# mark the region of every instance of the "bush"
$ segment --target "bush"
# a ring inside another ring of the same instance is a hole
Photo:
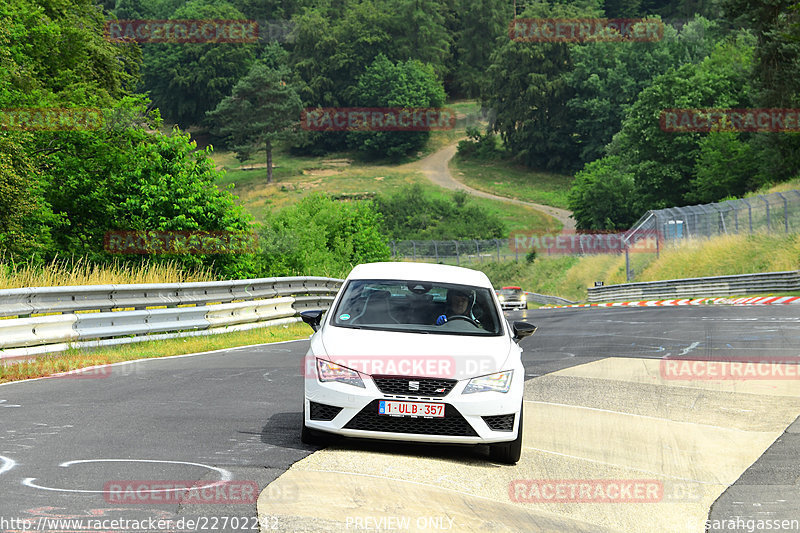
[[[391,254],[387,241],[381,232],[383,220],[370,201],[339,202],[325,195],[315,194],[307,197],[296,204],[268,217],[262,229],[259,241],[261,245],[260,265],[263,275],[274,276],[313,275],[343,277],[357,264],[388,260]]]
[[[464,191],[456,191],[451,197],[437,198],[426,195],[421,185],[416,184],[391,196],[380,196],[377,200],[377,208],[385,219],[388,236],[393,239],[446,240],[467,239],[481,239],[502,238],[506,233],[505,226],[498,216],[469,201],[469,197]]]
[[[466,132],[469,139],[458,142],[458,155],[462,157],[486,161],[490,161],[502,159],[506,156],[506,152],[502,146],[500,138],[492,132],[482,134],[479,128],[472,126],[468,126]]]

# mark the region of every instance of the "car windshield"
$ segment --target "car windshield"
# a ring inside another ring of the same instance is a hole
[[[520,297],[523,293],[524,292],[520,289],[509,289],[505,288],[499,290],[498,293],[506,297]]]
[[[489,288],[422,281],[392,280],[351,280],[343,290],[343,294],[333,314],[332,325],[339,327],[439,334],[484,336],[495,336],[503,334],[500,318]]]

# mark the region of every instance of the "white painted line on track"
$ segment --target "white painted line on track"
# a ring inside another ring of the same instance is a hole
[[[230,481],[233,477],[231,471],[216,467],[199,463],[179,461],[163,460],[127,459],[95,459],[93,460],[78,460],[61,463],[60,467],[68,467],[76,464],[106,462],[160,463],[163,464],[175,464],[195,466],[215,471],[220,474],[221,479],[212,483],[194,488],[201,490],[218,486],[223,483]],[[104,494],[114,492],[102,490],[66,489],[41,486],[34,483],[37,478],[25,478],[21,484],[29,487],[44,490],[58,492],[85,493]],[[156,493],[182,491],[187,490],[184,486],[179,488],[138,490],[136,492]]]
[[[0,475],[4,474],[12,469],[16,466],[16,462],[9,458],[4,456],[0,456]]]
[[[108,366],[120,366],[137,363],[152,361],[158,361],[214,354],[222,352],[245,349],[264,346],[268,346],[295,342],[308,341],[308,339],[293,339],[295,340],[282,341],[241,346],[229,348],[225,348],[211,351],[160,357],[146,358],[121,362],[102,365],[98,365],[74,370],[69,372],[76,373],[101,368]],[[49,379],[53,379],[52,375],[38,378],[0,383],[0,387],[5,386]]]

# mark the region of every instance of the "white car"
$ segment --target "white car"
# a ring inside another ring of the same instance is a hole
[[[305,362],[304,422],[301,437],[304,443],[322,443],[328,434],[362,438],[457,444],[489,444],[492,460],[513,464],[521,457],[524,372],[518,341],[537,330],[533,325],[517,321],[510,328],[500,309],[499,301],[488,278],[481,272],[453,266],[400,262],[362,264],[352,270],[328,311],[303,311],[302,318],[315,330]]]

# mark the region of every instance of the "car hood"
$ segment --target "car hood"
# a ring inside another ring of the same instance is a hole
[[[504,370],[514,344],[508,336],[486,337],[459,335],[424,334],[354,329],[329,326],[325,328],[317,347],[312,346],[315,356],[326,358],[336,363],[369,375],[405,375],[419,377],[431,377],[461,380]]]

